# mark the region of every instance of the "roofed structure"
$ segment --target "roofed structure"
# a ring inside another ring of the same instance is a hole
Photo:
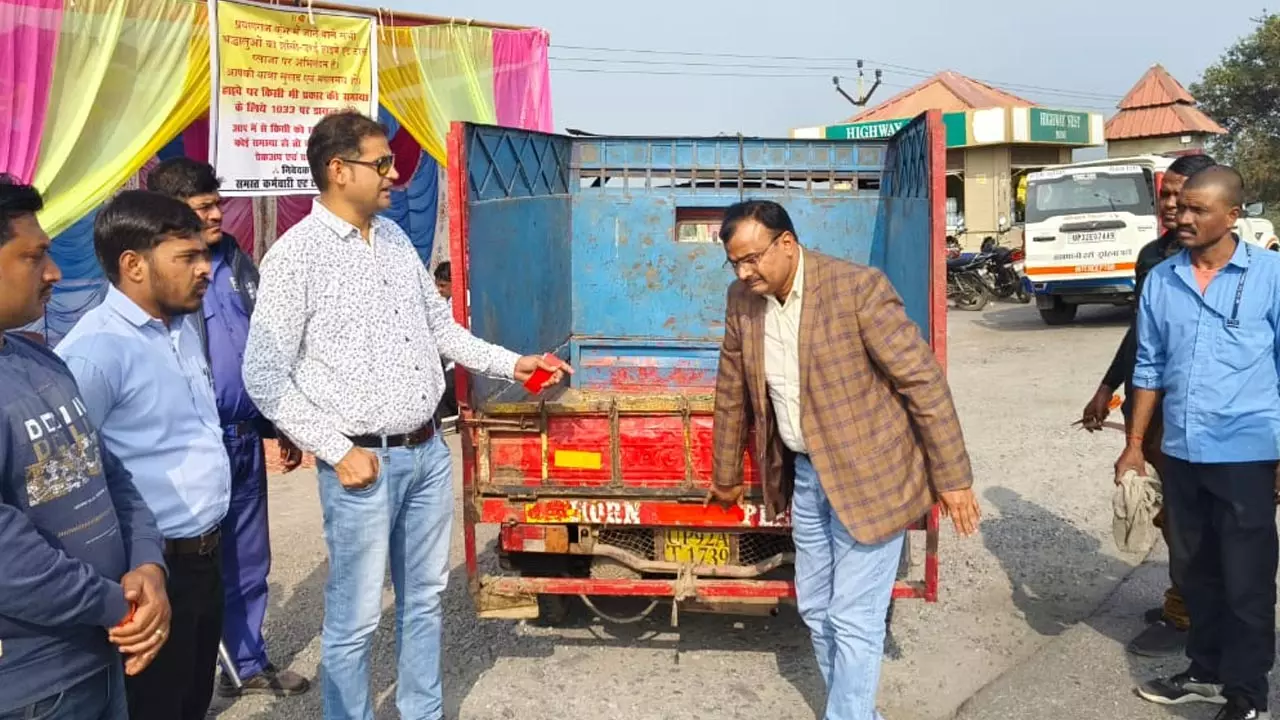
[[[1107,141],[1127,140],[1185,135],[1203,135],[1226,134],[1225,130],[1196,106],[1196,99],[1160,65],[1156,64],[1149,69],[1118,105],[1120,111],[1108,121],[1105,128],[1105,137]]]
[[[937,109],[945,113],[996,107],[1035,106],[1036,103],[952,71],[943,71],[874,107],[858,114],[845,122],[852,123],[913,117],[928,110]]]

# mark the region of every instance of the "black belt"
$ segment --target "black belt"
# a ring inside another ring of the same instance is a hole
[[[164,545],[164,555],[169,556],[192,555],[206,556],[210,555],[217,549],[220,543],[220,528],[216,527],[208,532],[198,537],[171,539],[166,539]]]
[[[436,430],[434,419],[418,429],[405,434],[384,436],[374,435],[348,436],[349,440],[356,446],[368,449],[374,449],[402,447],[415,447],[426,443],[434,437]]]

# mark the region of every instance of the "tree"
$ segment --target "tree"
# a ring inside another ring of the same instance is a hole
[[[1244,176],[1251,200],[1262,200],[1268,204],[1268,214],[1280,221],[1280,14],[1264,12],[1263,16],[1255,19],[1258,28],[1226,51],[1218,62],[1206,69],[1201,82],[1192,86],[1191,91],[1205,111],[1229,132],[1213,142],[1213,153],[1235,166]]]

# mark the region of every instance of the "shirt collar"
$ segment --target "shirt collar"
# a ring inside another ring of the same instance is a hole
[[[354,238],[363,240],[358,228],[340,217],[324,206],[320,199],[316,197],[313,201],[312,214],[321,224],[344,240],[349,240]],[[371,241],[376,235],[376,228],[380,218],[374,216],[370,228]]]
[[[211,248],[211,258],[214,264],[226,263],[229,264],[231,256],[231,250],[228,244],[235,243],[234,238],[227,234],[223,233],[219,242]]]
[[[111,284],[102,303],[136,327],[142,327],[152,323],[162,324],[160,320],[154,318],[115,286]]]
[[[797,268],[790,293],[787,297],[788,301],[794,298],[801,298],[803,294],[805,271],[805,254],[802,247],[797,246],[799,257]]]
[[[1251,258],[1249,249],[1246,242],[1233,233],[1233,237],[1237,244],[1234,252],[1228,264],[1234,265],[1242,269],[1247,269],[1250,264]]]
[[[1247,269],[1251,262],[1250,249],[1245,241],[1237,235],[1233,233],[1233,237],[1237,244],[1233,254],[1227,264],[1242,269]],[[1188,250],[1184,249],[1176,256],[1177,260],[1177,264],[1182,265],[1190,266],[1190,254]]]

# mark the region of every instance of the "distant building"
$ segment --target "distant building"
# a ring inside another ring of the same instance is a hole
[[[1216,135],[1226,134],[1225,130],[1197,107],[1195,98],[1158,63],[1149,69],[1118,105],[1120,111],[1105,124],[1108,157],[1126,157],[1147,154],[1171,155],[1203,152],[1207,141]]]
[[[1027,173],[1071,161],[1073,149],[1103,145],[1103,118],[1100,114],[1038,107],[1036,103],[955,72],[945,71],[839,124],[792,130],[792,137],[837,140],[886,140],[913,118],[929,109],[942,111],[947,146],[946,186],[948,234],[956,234],[966,247],[977,247],[985,236],[993,236],[1010,245],[1021,242],[1019,186]]]

